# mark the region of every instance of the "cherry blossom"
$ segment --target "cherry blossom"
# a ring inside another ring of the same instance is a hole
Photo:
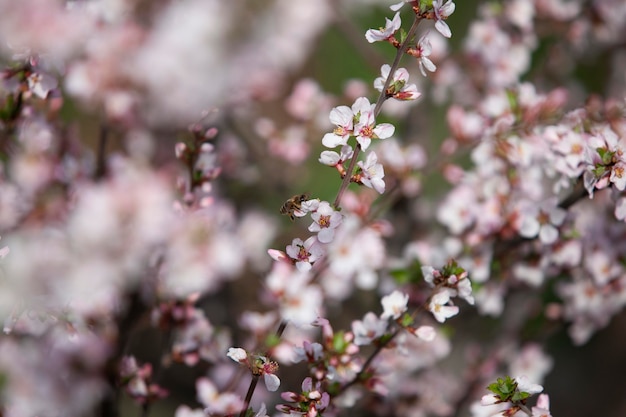
[[[421,93],[417,91],[417,86],[414,84],[407,84],[409,77],[408,71],[404,68],[398,68],[395,72],[387,90],[386,94],[393,98],[400,100],[414,100],[420,97]],[[374,82],[374,88],[381,92],[390,74],[391,67],[387,64],[384,64],[381,68],[381,77],[376,78]]]
[[[375,29],[369,29],[366,33],[365,37],[369,43],[373,43],[379,41],[383,41],[388,39],[395,34],[396,31],[400,28],[401,22],[400,14],[396,13],[392,20],[385,18],[386,22],[385,27],[377,30]]]
[[[355,102],[352,108],[358,121],[354,126],[354,134],[363,151],[367,149],[373,139],[385,139],[391,137],[395,131],[395,127],[388,123],[376,124],[374,112],[375,104],[371,104],[367,98],[359,97]]]
[[[520,235],[527,238],[532,238],[538,236],[541,242],[546,245],[554,243],[558,238],[558,226],[562,225],[566,216],[566,211],[557,206],[557,198],[553,198],[544,202],[539,205],[532,205],[521,211],[518,225]]]
[[[293,347],[296,355],[294,359],[295,362],[308,361],[314,362],[319,360],[323,358],[324,354],[324,348],[321,344],[317,343],[311,343],[305,340],[302,347]]]
[[[459,310],[459,306],[449,305],[450,299],[450,292],[444,288],[432,296],[429,305],[429,309],[434,316],[436,320],[442,323],[447,319],[454,316],[458,314]]]
[[[435,21],[436,19],[435,27],[439,33],[441,33],[444,37],[449,38],[452,36],[451,30],[445,21],[455,10],[455,5],[453,0],[433,0],[433,10],[435,14]]]
[[[364,317],[362,321],[358,320],[353,321],[352,326],[352,330],[355,336],[354,343],[357,345],[365,345],[369,344],[377,338],[383,335],[387,329],[387,321],[383,319],[379,319],[374,313],[368,312]]]
[[[199,378],[196,382],[197,400],[205,406],[204,413],[215,414],[230,414],[239,412],[243,407],[243,400],[237,395],[235,393],[227,392],[220,393],[215,385],[207,378]]]
[[[427,34],[420,38],[417,45],[417,49],[415,55],[418,59],[419,69],[422,75],[425,77],[427,76],[427,72],[435,72],[437,68],[435,64],[431,61],[429,57],[432,53],[432,47]]]
[[[532,417],[552,417],[550,411],[550,407],[549,396],[546,394],[542,394],[538,396],[536,405],[532,407],[531,412],[532,410]]]
[[[340,145],[347,145],[348,138],[352,135],[354,119],[355,118],[354,105],[352,109],[346,106],[340,106],[332,109],[329,115],[331,123],[337,126],[332,133],[325,134],[322,140],[323,145],[330,148],[334,148]]]
[[[334,229],[338,227],[341,223],[343,218],[341,214],[332,208],[328,202],[324,201],[319,204],[317,209],[310,215],[314,221],[307,229],[311,232],[317,233],[317,239],[322,243],[328,243],[332,241],[335,233]]]
[[[353,151],[352,147],[348,145],[344,145],[341,149],[340,153],[332,151],[323,151],[320,155],[319,162],[325,165],[332,166],[341,166],[353,156]]]
[[[385,191],[384,172],[384,168],[378,161],[376,153],[372,151],[367,156],[365,161],[359,161],[358,164],[361,170],[358,176],[358,181],[367,187],[372,188],[382,195]]]
[[[316,237],[309,237],[306,241],[302,241],[299,237],[293,240],[291,245],[287,246],[286,251],[287,254],[294,262],[299,271],[306,272],[310,270],[313,264],[324,255],[324,251]]]
[[[407,309],[408,295],[397,290],[386,296],[381,299],[381,303],[383,307],[383,312],[381,315],[381,319],[390,319],[388,318],[398,319]]]
[[[246,363],[248,357],[247,353],[244,349],[231,347],[228,351],[227,356],[233,360],[233,361],[241,363]]]
[[[539,393],[543,391],[543,387],[540,385],[532,382],[524,375],[513,378],[518,383],[517,387],[520,391],[527,392],[530,394],[534,394]]]
[[[28,86],[31,92],[40,98],[45,99],[48,95],[49,92],[57,87],[58,83],[57,79],[50,75],[44,72],[34,72],[27,77]]]

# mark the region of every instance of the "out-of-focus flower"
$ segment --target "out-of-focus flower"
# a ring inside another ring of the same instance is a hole
[[[369,312],[364,316],[363,320],[356,320],[352,322],[352,330],[355,336],[354,343],[357,345],[365,345],[369,344],[376,339],[384,334],[388,325],[387,320],[378,318],[374,313]]]
[[[408,294],[403,293],[397,290],[388,295],[383,297],[381,301],[383,308],[383,312],[381,315],[381,319],[390,319],[388,318],[398,319],[407,309],[408,298],[409,300]]]

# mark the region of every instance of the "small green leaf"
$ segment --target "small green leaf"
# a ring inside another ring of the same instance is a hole
[[[333,337],[333,348],[335,352],[339,353],[343,353],[347,347],[348,343],[345,339],[345,335],[343,331],[342,331],[335,333]]]
[[[281,340],[280,337],[275,334],[271,334],[267,336],[265,340],[265,344],[267,348],[271,348],[275,347],[280,344]]]
[[[402,327],[407,327],[411,326],[414,322],[414,320],[412,316],[407,313],[406,313],[402,316],[401,323]]]
[[[391,270],[389,273],[396,283],[401,285],[404,284],[408,283],[410,278],[410,274],[409,270],[405,269],[394,269],[396,270]]]

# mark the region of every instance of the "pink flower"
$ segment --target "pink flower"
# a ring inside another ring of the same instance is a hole
[[[216,386],[207,378],[201,378],[196,381],[197,400],[206,407],[204,411],[210,414],[232,414],[240,412],[243,407],[243,402],[238,395],[229,392],[219,393]]]
[[[325,134],[322,140],[323,145],[329,148],[333,148],[340,145],[346,145],[349,138],[353,130],[354,114],[353,110],[346,106],[338,106],[331,110],[329,118],[332,123],[337,126],[332,133]]]
[[[536,406],[532,407],[532,417],[552,417],[549,408],[549,396],[546,394],[539,394],[537,401]]]
[[[315,236],[313,236],[304,241],[298,238],[293,239],[292,244],[286,247],[286,254],[294,261],[297,269],[302,272],[306,272],[310,270],[312,266],[312,264],[322,256],[324,252]]]
[[[311,216],[314,221],[308,228],[309,231],[318,233],[317,237],[320,243],[328,243],[333,240],[335,231],[334,229],[341,224],[343,216],[337,211],[332,208],[328,202],[322,201],[316,211],[311,214]]]
[[[538,205],[530,205],[520,212],[520,217],[518,225],[518,229],[521,236],[528,238],[532,238],[539,236],[541,243],[548,245],[554,243],[558,238],[559,234],[558,227],[564,222],[567,212],[558,206],[556,198],[551,198]]]
[[[417,51],[418,63],[421,74],[425,77],[427,76],[426,71],[435,72],[437,68],[435,64],[428,58],[432,52],[432,47],[428,38],[427,34],[421,37],[417,45]]]
[[[377,30],[373,29],[367,30],[365,36],[369,43],[373,43],[377,41],[383,41],[389,39],[400,28],[401,24],[401,19],[398,11],[394,16],[393,20],[385,19],[386,23],[385,27]]]
[[[445,0],[433,0],[433,10],[435,14],[436,20],[435,27],[445,38],[450,38],[452,34],[449,27],[444,21],[455,11],[455,3],[451,0],[447,0],[444,4],[443,1]]]
[[[40,98],[45,99],[50,91],[54,89],[58,86],[58,81],[52,76],[44,72],[34,72],[28,76],[27,80],[28,86],[31,92]]]
[[[311,343],[305,340],[302,347],[295,347],[294,350],[295,352],[294,363],[298,363],[304,361],[310,362],[314,362],[318,361],[323,358],[324,354],[324,350],[323,346],[319,342]]]
[[[355,102],[352,107],[354,114],[358,118],[358,122],[354,127],[354,134],[358,143],[360,144],[362,149],[365,150],[369,147],[372,139],[385,139],[391,137],[395,131],[395,127],[388,123],[376,124],[374,112],[375,105],[370,103],[368,99],[364,97],[360,97]]]
[[[378,318],[373,312],[368,312],[364,317],[362,321],[358,320],[353,321],[352,326],[352,331],[354,335],[354,343],[357,345],[367,345],[384,334],[387,329],[388,321]]]
[[[382,164],[377,163],[377,156],[374,152],[370,152],[366,158],[365,162],[361,161],[358,162],[358,166],[361,168],[361,172],[359,176],[359,182],[369,188],[372,188],[382,195],[385,192],[384,171]]]
[[[352,147],[348,145],[344,145],[341,149],[340,153],[332,151],[323,151],[320,155],[319,162],[325,165],[330,166],[338,166],[342,165],[346,161],[353,157],[353,151]]]
[[[387,94],[392,97],[399,100],[414,100],[420,97],[421,93],[417,91],[417,86],[414,84],[407,84],[409,77],[408,71],[404,68],[398,68],[395,72],[387,90]],[[375,89],[382,92],[382,90],[390,74],[391,66],[385,63],[381,68],[381,77],[375,78],[374,85]]]
[[[424,325],[419,327],[415,330],[415,335],[419,338],[425,341],[430,342],[434,340],[436,336],[436,332],[434,328],[433,327]]]

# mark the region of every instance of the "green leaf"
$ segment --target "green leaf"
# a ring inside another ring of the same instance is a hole
[[[411,326],[414,322],[414,320],[413,318],[410,314],[406,313],[402,316],[401,323],[402,327],[407,327]]]
[[[530,395],[529,393],[525,392],[516,391],[511,398],[511,401],[516,402],[520,402],[528,398]]]
[[[345,339],[345,335],[343,331],[338,331],[340,332],[335,333],[333,337],[333,341],[332,345],[335,352],[339,353],[343,353],[348,345],[348,343]]]
[[[404,42],[407,36],[407,32],[402,28],[400,28],[400,37],[399,42],[402,43]],[[393,76],[393,74],[391,74],[389,75]]]
[[[272,348],[280,344],[281,340],[280,337],[275,334],[271,334],[267,336],[265,340],[265,344],[267,348]]]
[[[604,165],[608,165],[612,163],[615,155],[615,152],[609,150],[604,148],[596,148],[596,151],[601,158],[602,162]]]
[[[389,273],[396,283],[401,285],[404,284],[408,283],[410,278],[410,271],[407,269],[394,269],[396,270],[391,270]]]
[[[442,269],[442,274],[446,277],[448,277],[454,275],[458,276],[466,271],[463,268],[459,266],[458,265],[455,260],[450,260]]]
[[[515,380],[508,376],[504,378],[498,378],[497,381],[488,385],[487,389],[497,396],[499,400],[504,402],[509,401],[516,393],[519,394],[519,391],[516,391],[517,387]]]

